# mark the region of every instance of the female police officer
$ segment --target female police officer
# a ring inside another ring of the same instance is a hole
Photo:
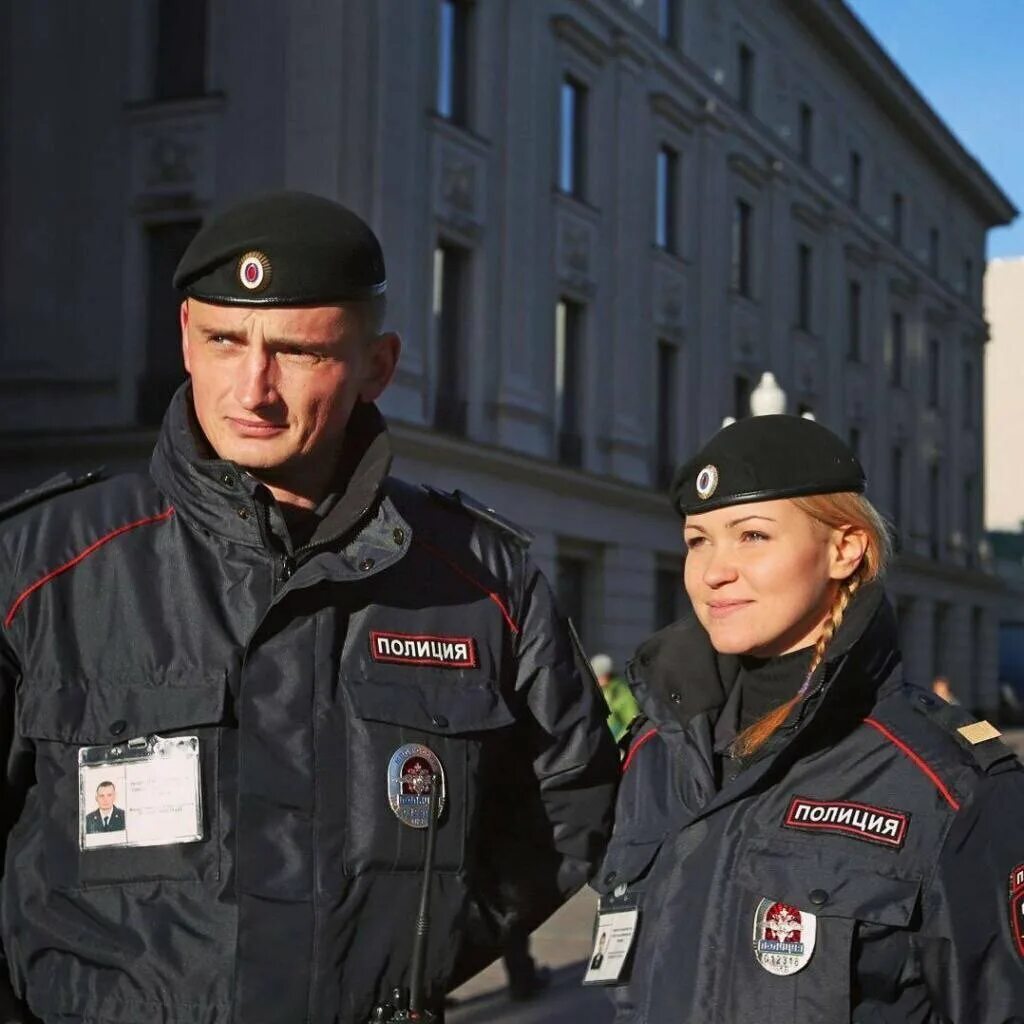
[[[650,1024],[751,1024],[762,1021],[1005,1024],[1024,1020],[1024,771],[992,727],[903,682],[894,617],[879,582],[889,553],[884,525],[865,497],[862,467],[842,442],[818,423],[778,415],[742,421],[721,431],[676,477],[671,497],[684,518],[685,586],[697,617],[669,626],[642,645],[630,667],[631,682],[650,721],[635,733],[626,764],[615,835],[599,877],[603,914],[639,905],[639,923],[621,972],[617,1021]]]

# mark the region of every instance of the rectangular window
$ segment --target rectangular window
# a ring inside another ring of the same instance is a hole
[[[751,381],[744,375],[734,375],[733,390],[733,406],[732,415],[737,421],[746,417],[750,414]]]
[[[972,360],[965,359],[963,365],[962,388],[962,426],[971,430],[975,425],[975,392],[974,365]]]
[[[559,187],[562,192],[580,198],[584,197],[585,155],[585,123],[587,92],[586,87],[571,77],[567,77],[562,81],[560,99],[560,140]]]
[[[738,66],[738,90],[737,97],[740,108],[747,113],[752,113],[754,108],[755,70],[755,55],[752,49],[745,44],[740,44],[738,48],[737,60]]]
[[[657,398],[655,451],[656,455],[655,477],[658,488],[668,488],[675,468],[675,427],[677,420],[678,391],[677,386],[678,351],[674,344],[663,340],[658,342],[656,394]]]
[[[939,559],[941,555],[941,521],[940,486],[941,476],[939,464],[934,462],[929,466],[928,487],[929,515],[929,551],[932,559]]]
[[[659,0],[658,7],[658,32],[661,39],[670,45],[674,46],[678,44],[679,38],[679,0]]]
[[[890,384],[895,387],[902,387],[904,379],[904,350],[905,342],[904,319],[901,313],[895,312],[891,315],[890,328]]]
[[[161,423],[172,395],[185,378],[181,357],[180,329],[174,312],[181,302],[181,296],[171,285],[173,273],[185,250],[202,224],[197,219],[147,227],[145,234],[146,264],[146,321],[144,365],[137,382],[136,399],[136,421],[143,426],[155,426]]]
[[[890,506],[893,524],[897,531],[901,528],[903,520],[903,451],[901,447],[895,446],[891,450],[890,495]]]
[[[468,274],[469,252],[463,248],[441,242],[434,250],[434,266],[433,308],[437,356],[435,397],[433,422],[436,429],[461,436],[466,432],[465,342],[464,329],[468,291]]]
[[[928,404],[930,408],[936,409],[940,405],[941,391],[941,346],[938,338],[930,338],[928,344]]]
[[[978,520],[975,507],[976,499],[976,478],[972,475],[965,478],[963,489],[963,509],[962,516],[964,540],[964,548],[968,566],[974,565],[977,550],[975,533]]]
[[[577,467],[582,465],[581,405],[581,380],[584,307],[579,303],[563,298],[557,303],[555,322],[555,369],[556,429],[558,456],[560,463]]]
[[[929,231],[928,262],[929,271],[933,276],[938,276],[940,271],[940,234],[938,228],[932,227]]]
[[[556,565],[555,587],[560,611],[572,621],[581,639],[586,640],[588,609],[588,587],[589,566],[587,561],[582,558],[558,555]]]
[[[857,150],[851,150],[849,156],[849,201],[854,208],[860,208],[862,195],[862,156]]]
[[[796,320],[798,328],[807,332],[811,332],[812,294],[812,248],[804,244],[799,244],[797,250],[797,299]]]
[[[799,153],[801,162],[809,166],[813,164],[813,111],[809,104],[801,102],[799,106]]]
[[[902,194],[898,192],[892,193],[891,208],[891,226],[892,238],[897,245],[902,245],[904,234],[904,202]]]
[[[679,158],[677,153],[668,146],[660,146],[657,156],[656,183],[656,224],[655,239],[656,245],[666,251],[677,252],[676,221],[676,214],[678,203],[678,174]]]
[[[862,446],[862,436],[860,428],[856,427],[850,427],[848,437],[848,443],[851,450],[858,459],[862,458],[861,448]]]
[[[655,575],[655,616],[654,629],[659,630],[677,621],[682,617],[683,601],[683,587],[680,569],[658,568]]]
[[[732,229],[732,289],[742,296],[750,297],[752,292],[751,271],[751,241],[753,209],[746,201],[739,199],[735,202]]]
[[[850,280],[848,284],[847,299],[847,355],[849,360],[859,362],[862,356],[861,337],[862,311],[862,288],[860,282],[856,280]]]
[[[206,0],[158,0],[156,20],[153,98],[157,100],[171,100],[203,96],[206,86],[206,49],[208,13]]]
[[[969,299],[973,298],[974,285],[973,276],[973,261],[969,258],[965,258],[963,265],[963,289],[965,296]]]
[[[439,114],[457,124],[463,125],[467,123],[468,91],[468,24],[470,5],[464,0],[440,0],[440,11],[437,92],[437,110]]]

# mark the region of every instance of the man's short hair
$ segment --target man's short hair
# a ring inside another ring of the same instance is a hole
[[[115,785],[112,781],[106,780],[98,784],[96,790],[97,794],[101,789],[106,788],[112,789],[116,791]]]

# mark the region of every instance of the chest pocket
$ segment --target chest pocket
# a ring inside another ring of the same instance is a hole
[[[344,873],[357,874],[370,870],[417,871],[423,865],[425,830],[403,823],[392,810],[388,768],[396,752],[410,743],[427,747],[441,763],[445,779],[445,805],[437,830],[436,867],[442,871],[459,871],[465,866],[466,838],[474,828],[482,800],[488,799],[486,779],[499,772],[502,746],[512,742],[514,716],[495,681],[485,678],[452,680],[419,673],[407,680],[384,676],[347,681],[344,690],[350,713],[346,716],[345,775],[347,784]]]
[[[219,851],[218,767],[221,723],[225,707],[226,677],[225,673],[193,674],[183,678],[164,678],[153,684],[91,679],[64,681],[50,687],[27,681],[19,694],[18,723],[20,733],[34,742],[36,753],[36,785],[11,840],[13,846],[41,837],[39,848],[48,885],[68,890],[159,880],[186,881],[216,881],[220,874]],[[86,746],[108,746],[133,737],[152,736],[197,735],[199,740],[204,839],[195,843],[140,847],[107,846],[83,851],[79,850],[79,749]]]
[[[857,975],[856,950],[859,930],[896,934],[910,925],[919,902],[920,880],[887,876],[849,856],[840,857],[826,847],[775,842],[749,847],[736,869],[738,886],[732,947],[739,952],[724,1000],[730,1009],[722,1019],[776,1019],[789,1018],[824,1024],[848,1019],[860,996]],[[813,949],[801,970],[787,975],[774,974],[754,955],[760,941],[770,939],[756,913],[763,900],[790,908],[789,917],[804,925],[800,939],[809,937],[807,915],[813,916]],[[900,940],[892,948],[904,948]]]

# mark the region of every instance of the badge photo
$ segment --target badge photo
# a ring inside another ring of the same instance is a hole
[[[433,776],[437,778],[440,791],[438,796],[437,815],[439,820],[443,812],[446,795],[446,781],[443,767],[439,758],[431,749],[421,744],[406,744],[394,752],[388,766],[388,793],[390,806],[398,819],[407,826],[422,829],[429,826]]]
[[[753,953],[759,964],[768,972],[780,976],[795,974],[808,964],[814,951],[816,939],[816,916],[780,901],[762,899],[757,906],[754,917],[753,938]]]

